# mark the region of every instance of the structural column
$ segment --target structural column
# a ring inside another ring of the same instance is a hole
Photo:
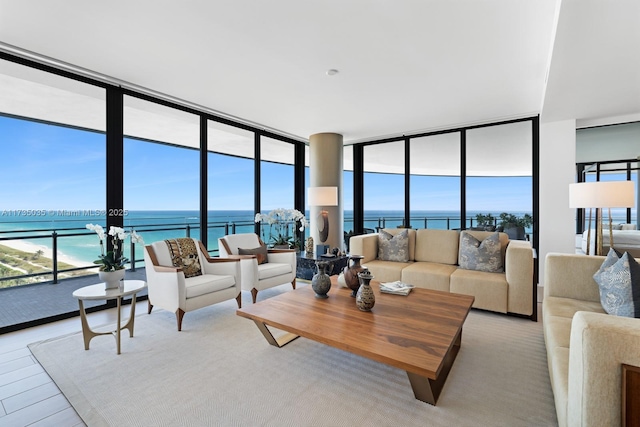
[[[310,218],[310,235],[314,240],[315,245],[320,244],[319,229],[320,212],[325,209],[328,213],[329,223],[329,232],[326,244],[332,248],[337,247],[342,250],[344,245],[343,227],[344,223],[343,202],[343,136],[335,133],[319,133],[310,136],[309,140],[310,152],[309,158],[310,164],[310,187],[337,187],[338,201],[337,206],[309,206]]]

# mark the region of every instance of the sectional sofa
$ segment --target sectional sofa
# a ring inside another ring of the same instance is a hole
[[[528,241],[510,241],[506,233],[499,233],[500,253],[504,267],[504,272],[488,272],[459,268],[459,261],[461,233],[453,230],[419,229],[385,229],[389,234],[396,235],[404,230],[408,231],[409,246],[407,262],[390,261],[379,259],[378,233],[353,236],[350,241],[350,253],[365,256],[360,262],[371,271],[377,281],[383,282],[400,281],[422,288],[471,295],[475,297],[473,307],[502,313],[512,313],[534,318],[533,249]],[[485,239],[495,233],[483,231],[466,231],[479,240]]]
[[[603,263],[604,256],[550,253],[545,260],[543,312],[543,326],[550,378],[554,396],[559,426],[576,426],[593,427],[621,425],[621,402],[622,364],[640,366],[640,319],[607,315],[600,302],[599,288],[593,276]]]

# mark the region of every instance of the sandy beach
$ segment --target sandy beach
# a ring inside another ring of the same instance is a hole
[[[43,245],[38,245],[22,240],[7,240],[5,241],[1,241],[0,244],[21,251],[31,253],[35,253],[39,250],[43,251],[43,256],[48,258],[53,259],[53,250]],[[66,255],[58,251],[58,261],[63,262],[78,267],[90,265],[90,263],[84,262]]]

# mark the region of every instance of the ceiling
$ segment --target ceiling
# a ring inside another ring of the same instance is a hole
[[[640,1],[618,0],[614,3],[601,0],[464,0],[452,1],[364,0],[308,2],[285,0],[243,2],[200,0],[113,0],[107,3],[82,0],[50,1],[0,0],[0,48],[6,51],[32,52],[104,76],[126,85],[160,94],[302,140],[318,132],[341,132],[347,143],[541,114],[543,121],[574,119],[589,121],[615,116],[640,117],[640,55],[631,53],[640,51]],[[338,69],[338,73],[329,77],[328,69]]]

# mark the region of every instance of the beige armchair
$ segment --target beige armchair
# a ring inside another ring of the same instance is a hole
[[[220,257],[240,259],[241,281],[241,288],[251,292],[253,304],[255,302],[259,291],[290,282],[294,290],[296,285],[296,255],[295,250],[268,249],[265,263],[258,263],[259,254],[246,254],[246,252],[264,252],[257,249],[265,245],[255,233],[244,233],[224,236],[219,239],[219,245]],[[239,252],[245,252],[242,256]]]
[[[182,327],[182,320],[185,313],[223,301],[235,298],[239,307],[241,307],[240,266],[239,260],[216,258],[211,258],[203,244],[199,240],[188,238],[157,241],[145,247],[144,256],[148,289],[148,313],[150,314],[154,306],[176,313],[178,332]]]

